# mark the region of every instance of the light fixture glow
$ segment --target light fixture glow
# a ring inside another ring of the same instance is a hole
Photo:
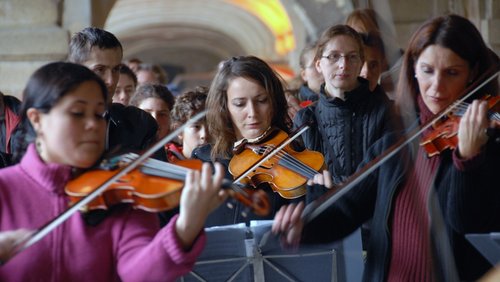
[[[259,18],[271,31],[276,39],[275,46],[276,52],[280,55],[284,55],[295,49],[295,40],[292,27],[291,22],[286,11],[279,0],[226,0],[228,2],[238,6]]]

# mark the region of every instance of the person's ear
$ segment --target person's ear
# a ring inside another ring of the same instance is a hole
[[[320,64],[321,60],[319,59],[317,59],[314,63],[315,66],[318,73],[323,74],[321,69]]]
[[[37,134],[38,136],[38,132],[41,130],[41,125],[42,113],[37,109],[33,108],[29,108],[27,111],[27,117],[34,130]]]

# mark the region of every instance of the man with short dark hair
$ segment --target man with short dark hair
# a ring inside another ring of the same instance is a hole
[[[73,35],[70,42],[68,60],[71,62],[83,65],[87,67],[93,71],[103,79],[108,89],[108,101],[111,105],[108,113],[109,121],[107,139],[107,149],[115,150],[121,152],[144,150],[154,143],[158,126],[155,120],[147,113],[135,107],[122,105],[117,103],[112,103],[112,97],[115,92],[118,81],[120,68],[122,65],[123,51],[122,46],[118,39],[110,32],[94,27],[88,27]]]

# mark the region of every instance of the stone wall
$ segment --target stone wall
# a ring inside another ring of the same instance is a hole
[[[27,80],[33,71],[42,65],[48,62],[58,60],[63,60],[66,58],[69,35],[67,31],[60,26],[60,19],[61,1],[47,0],[2,0],[0,5],[0,90],[5,94],[20,97]]]

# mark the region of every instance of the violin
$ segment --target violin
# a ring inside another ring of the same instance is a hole
[[[320,153],[315,151],[307,150],[300,152],[296,151],[288,144],[281,149],[278,149],[287,141],[291,141],[287,133],[278,129],[274,128],[265,132],[265,136],[257,137],[257,142],[253,143],[243,140],[239,142],[233,151],[234,155],[229,164],[229,172],[236,178],[241,178],[241,175],[245,175],[240,182],[256,187],[262,183],[268,183],[274,191],[284,198],[289,199],[293,199],[302,196],[306,193],[305,183],[321,170],[325,167],[324,160],[324,156]],[[271,151],[276,151],[269,159],[264,159]],[[254,167],[257,162],[263,162],[257,166]]]
[[[84,212],[97,209],[106,209],[111,206],[123,203],[131,204],[135,208],[151,212],[158,212],[170,210],[178,206],[180,202],[181,192],[184,185],[185,177],[189,170],[201,170],[202,162],[198,160],[180,160],[174,164],[148,158],[142,165],[123,176],[113,183],[101,194],[82,208]],[[74,204],[86,196],[123,166],[137,158],[136,154],[129,153],[107,160],[102,161],[98,168],[84,173],[69,182],[64,190],[70,199],[70,204]],[[223,184],[224,188],[230,188],[229,195],[242,203],[257,215],[264,216],[269,213],[270,207],[267,195],[262,191],[254,191],[235,186],[227,182]]]
[[[42,239],[53,230],[59,226],[72,216],[75,213],[92,202],[108,190],[108,188],[118,182],[128,174],[132,172],[142,165],[152,160],[149,158],[152,155],[166,144],[172,140],[182,132],[184,128],[198,121],[206,115],[206,110],[195,115],[183,125],[179,127],[153,145],[141,155],[136,157],[127,165],[117,169],[106,178],[99,180],[103,182],[95,183],[92,187],[95,189],[87,189],[88,194],[70,206],[63,212],[33,233],[29,238],[16,245],[10,256],[4,259],[3,263],[4,263]],[[129,191],[124,194],[130,194],[130,191]]]
[[[460,120],[467,109],[469,104],[467,103],[461,103],[457,105],[456,110],[449,113],[441,120],[438,121],[432,125],[433,130],[424,136],[423,140],[420,144],[424,148],[430,158],[431,157],[447,149],[456,149],[458,142],[458,132]],[[494,96],[486,95],[481,100],[487,101],[488,107],[488,119],[493,120],[500,121],[500,96]]]

